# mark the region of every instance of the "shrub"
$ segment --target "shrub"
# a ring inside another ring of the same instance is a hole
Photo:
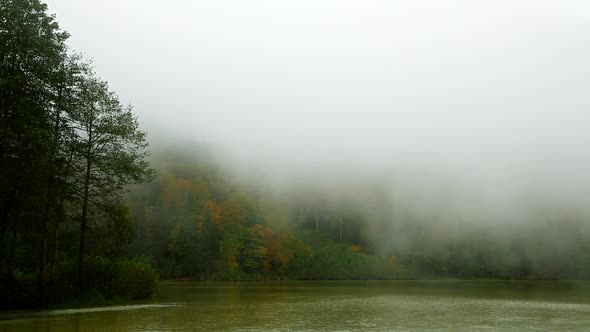
[[[139,299],[151,297],[155,292],[159,277],[156,271],[149,264],[138,259],[124,259],[117,262],[116,266],[117,266],[114,282],[114,294],[118,296],[125,297],[131,299]]]
[[[110,298],[113,294],[114,281],[117,271],[117,266],[113,262],[113,261],[107,258],[99,256],[87,256],[84,261],[82,281],[85,285],[87,289],[91,289],[99,291],[106,298]]]
[[[97,291],[103,299],[109,300],[115,297],[134,299],[148,298],[154,294],[159,277],[156,271],[152,268],[150,264],[139,259],[122,259],[114,260],[99,256],[87,256],[84,261],[82,280],[85,291]],[[76,284],[77,270],[77,260],[69,260],[60,265],[58,276],[59,283],[72,285]]]

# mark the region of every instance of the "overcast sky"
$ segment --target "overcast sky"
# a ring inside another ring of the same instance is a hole
[[[353,176],[394,173],[418,178],[430,174],[459,177],[473,186],[501,194],[521,187],[567,198],[590,191],[590,1],[471,1],[350,1],[346,0],[244,1],[47,0],[51,12],[55,12],[62,27],[72,35],[68,45],[94,59],[98,74],[107,80],[123,101],[133,104],[143,126],[150,132],[152,144],[163,138],[188,138],[210,144],[240,167],[247,165],[272,172],[326,172]]]

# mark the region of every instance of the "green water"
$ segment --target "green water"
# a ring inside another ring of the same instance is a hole
[[[516,331],[539,330],[562,331],[590,331],[590,283],[442,281],[401,281],[397,282],[299,282],[265,283],[162,283],[157,297],[150,301],[123,306],[31,312],[0,313],[0,331],[424,331],[475,331],[479,330],[498,331],[507,330]]]

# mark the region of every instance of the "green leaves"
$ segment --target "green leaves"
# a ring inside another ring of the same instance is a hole
[[[122,243],[129,242],[132,231],[125,195],[128,185],[150,181],[154,176],[154,170],[149,168],[146,135],[141,129],[131,106],[122,105],[116,93],[110,90],[108,84],[96,76],[90,63],[77,54],[70,54],[65,43],[69,35],[59,27],[53,15],[48,14],[46,5],[37,0],[0,0],[0,109],[0,272],[7,274],[17,267],[29,272],[37,265],[41,285],[49,250],[55,258],[51,263],[54,267],[58,258],[78,253],[80,266],[87,251],[111,254],[116,253]],[[69,239],[69,243],[60,246],[59,236]],[[78,244],[71,240],[79,234],[81,239]]]

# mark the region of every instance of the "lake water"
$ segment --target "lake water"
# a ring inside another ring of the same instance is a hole
[[[540,330],[563,331],[590,331],[590,283],[449,281],[414,281],[368,282],[360,282],[192,283],[162,283],[157,296],[153,300],[122,306],[31,312],[0,313],[0,331],[389,331],[475,331],[479,330],[498,331],[536,331]]]

